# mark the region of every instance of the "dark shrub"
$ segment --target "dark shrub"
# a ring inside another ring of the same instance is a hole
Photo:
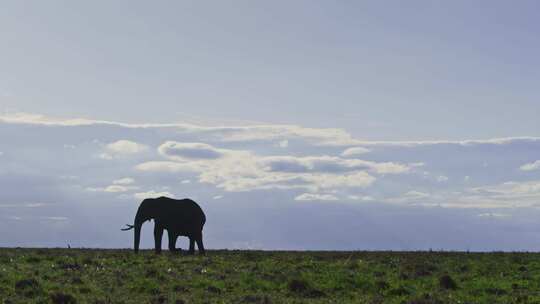
[[[410,293],[410,291],[404,287],[402,286],[399,287],[394,289],[391,289],[388,293],[388,295],[395,296],[400,296],[409,295]]]
[[[15,289],[17,293],[22,294],[28,297],[34,296],[34,295],[38,294],[41,290],[39,283],[34,279],[25,279],[23,280],[17,281],[15,284]]]
[[[217,287],[213,286],[209,286],[207,289],[208,292],[212,293],[219,294],[221,293],[221,289],[220,289]]]
[[[503,295],[507,294],[507,291],[503,289],[497,288],[486,288],[485,291],[486,293],[494,295]]]
[[[384,302],[384,298],[380,295],[378,295],[372,299],[371,300],[369,303],[370,304],[383,304]]]
[[[161,295],[155,298],[150,302],[153,304],[163,304],[167,302],[167,300],[165,296]]]
[[[151,268],[152,269],[148,269],[145,274],[145,277],[150,278],[155,278],[159,276],[159,271],[155,269]]]
[[[437,267],[433,265],[427,264],[420,264],[422,265],[417,265],[415,268],[415,273],[414,271],[415,277],[418,277],[429,276],[433,274],[433,272],[437,271]]]
[[[471,268],[467,265],[463,265],[459,267],[459,271],[462,273],[468,272],[470,269]]]
[[[61,269],[68,270],[80,270],[81,268],[81,266],[77,263],[67,263],[63,261],[62,261],[58,263],[58,267]]]
[[[26,260],[28,263],[32,263],[33,264],[41,262],[41,259],[37,257],[33,256],[28,257]]]
[[[457,285],[455,281],[453,280],[451,276],[447,275],[444,275],[439,278],[439,284],[442,289],[450,290],[454,290],[457,289]]]
[[[298,279],[294,279],[289,282],[287,286],[289,291],[290,291],[296,294],[301,295],[305,297],[316,298],[325,296],[324,292],[321,291],[313,288],[306,281]]]
[[[375,284],[377,290],[379,291],[383,291],[389,288],[391,286],[385,281],[377,281]]]
[[[422,298],[418,299],[415,299],[411,300],[406,304],[441,304],[444,303],[439,300],[430,298],[427,299]]]
[[[385,272],[379,271],[375,271],[373,274],[374,276],[380,278],[380,277],[384,277],[385,276]]]
[[[409,304],[442,304],[444,303],[440,300],[436,298],[435,298],[429,294],[424,294],[422,297],[413,299],[412,299],[406,303]]]
[[[79,277],[75,277],[71,279],[71,283],[77,285],[82,285],[83,283],[82,279]]]
[[[16,290],[21,290],[34,289],[39,288],[39,283],[34,279],[25,279],[16,282],[15,287]]]
[[[76,304],[77,302],[74,296],[73,296],[69,294],[65,294],[60,292],[56,292],[58,293],[51,294],[51,297],[52,303],[57,304]]]
[[[248,295],[248,296],[243,297],[241,301],[242,303],[246,303],[265,304],[270,304],[271,302],[269,297],[265,295],[265,296],[252,295]]]
[[[317,289],[311,289],[308,294],[306,294],[307,297],[314,298],[318,298],[326,296],[324,292]]]
[[[185,286],[180,285],[177,285],[172,289],[176,292],[185,292],[190,291],[188,290],[190,289]]]
[[[516,283],[512,283],[511,288],[514,290],[527,289],[522,286]]]
[[[288,290],[294,293],[305,293],[309,288],[308,283],[302,280],[296,279],[292,279],[288,284]]]

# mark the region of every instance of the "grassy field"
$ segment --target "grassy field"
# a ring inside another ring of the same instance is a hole
[[[0,299],[5,303],[540,303],[540,253],[458,253],[436,252],[272,252],[250,251],[209,251],[206,256],[173,255],[165,252],[158,257],[150,251],[144,251],[137,255],[128,250],[36,249],[0,249]]]

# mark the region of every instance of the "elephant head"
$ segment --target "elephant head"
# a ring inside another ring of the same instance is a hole
[[[157,214],[157,208],[160,207],[156,204],[152,204],[151,200],[145,199],[140,205],[137,211],[135,218],[134,225],[125,225],[128,227],[120,230],[126,231],[134,228],[134,248],[135,252],[138,252],[140,243],[140,237],[142,224],[146,221],[148,221],[156,218]]]

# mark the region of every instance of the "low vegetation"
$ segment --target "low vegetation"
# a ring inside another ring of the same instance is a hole
[[[157,257],[152,251],[142,251],[138,256],[127,250],[41,249],[0,249],[0,303],[135,303],[366,303],[434,304],[443,303],[540,303],[540,253],[461,253],[439,252],[273,252],[251,251],[209,251],[206,256],[173,255],[166,252]]]

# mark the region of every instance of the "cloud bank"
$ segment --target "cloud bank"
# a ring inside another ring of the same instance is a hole
[[[404,222],[419,214],[454,216],[459,220],[470,216],[470,227],[490,218],[495,226],[498,219],[517,224],[522,219],[515,213],[534,214],[540,201],[540,165],[534,152],[540,150],[540,137],[520,137],[454,141],[367,141],[355,138],[344,130],[308,128],[290,125],[207,126],[179,123],[155,124],[133,124],[87,119],[62,119],[23,113],[0,114],[0,135],[3,139],[0,148],[0,179],[6,190],[0,196],[0,208],[6,211],[3,218],[20,223],[40,218],[45,231],[64,228],[48,226],[46,218],[66,218],[64,225],[78,225],[90,220],[85,214],[98,214],[104,208],[113,208],[114,217],[106,219],[110,225],[120,219],[128,223],[140,199],[157,196],[190,197],[205,204],[211,215],[215,211],[215,242],[223,244],[242,242],[249,237],[238,231],[236,237],[224,236],[221,243],[217,231],[231,224],[221,220],[231,208],[241,214],[264,218],[294,229],[284,214],[293,214],[301,208],[309,208],[312,217],[304,217],[307,225],[327,213],[331,225],[342,221],[330,208],[345,209],[366,221],[361,212],[367,212],[376,218],[392,210],[411,210]],[[263,229],[269,238],[265,244],[286,248],[297,248],[292,245],[269,240],[275,231],[267,230],[254,222],[250,229]],[[92,240],[98,239],[99,228],[95,228]],[[281,210],[274,218],[269,218],[272,210]],[[412,230],[406,237],[412,241],[415,237]]]

